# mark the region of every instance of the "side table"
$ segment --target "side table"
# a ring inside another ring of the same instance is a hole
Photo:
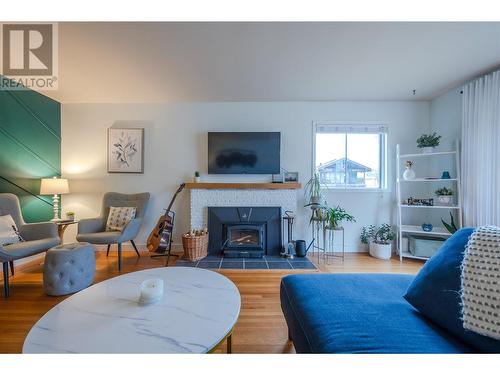
[[[55,221],[55,223],[58,227],[58,234],[60,238],[61,242],[61,244],[64,243],[64,238],[63,240],[65,230],[66,230],[68,226],[79,223],[78,222],[78,220],[71,220],[73,221],[66,220],[63,220],[59,221]]]

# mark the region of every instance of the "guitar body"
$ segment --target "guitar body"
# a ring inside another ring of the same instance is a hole
[[[174,225],[175,213],[171,209],[176,197],[183,189],[185,184],[181,184],[172,199],[164,215],[159,218],[157,223],[149,236],[147,242],[147,247],[150,252],[157,252],[162,253],[168,250],[170,250],[171,246]]]
[[[148,238],[147,243],[147,247],[149,251],[154,252],[163,252],[169,248],[169,243],[171,242],[174,223],[173,220],[174,216],[170,213],[165,214],[167,215],[162,215],[159,219],[156,225],[151,233]]]

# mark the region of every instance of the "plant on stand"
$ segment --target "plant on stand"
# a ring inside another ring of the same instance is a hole
[[[452,190],[445,187],[443,187],[435,191],[435,193],[437,196],[438,202],[443,205],[450,205],[452,201],[453,196],[453,192]]]
[[[305,188],[305,194],[308,196],[309,200],[308,204],[313,205],[319,205],[321,201],[321,190],[322,186],[320,180],[319,174],[318,173],[314,173],[310,180],[306,183]]]
[[[377,228],[372,225],[368,227],[363,227],[361,234],[361,241],[364,243],[369,243],[369,251],[370,255],[376,258],[386,260],[391,258],[392,250],[392,242],[395,237],[395,233],[390,225],[386,223]]]
[[[420,136],[417,140],[417,147],[421,149],[423,153],[432,153],[437,146],[439,146],[440,142],[441,136],[435,132],[432,134],[424,134]]]
[[[354,222],[356,221],[354,217],[345,211],[344,209],[337,205],[336,207],[332,208],[326,208],[326,216],[327,228],[334,230],[340,228],[343,221]]]

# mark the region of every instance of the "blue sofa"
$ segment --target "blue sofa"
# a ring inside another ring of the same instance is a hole
[[[461,292],[461,268],[469,239],[475,228],[462,228],[445,241],[436,254],[428,260],[417,276],[377,274],[335,274],[291,275],[282,279],[280,292],[282,309],[288,325],[289,335],[298,353],[500,353],[500,340],[494,339],[495,335],[485,336],[463,328]],[[491,244],[489,251],[500,251],[500,247]],[[496,296],[486,293],[491,301],[496,301]]]
[[[313,275],[289,275],[282,279],[280,291],[281,305],[288,327],[290,338],[293,342],[297,353],[470,353],[476,351],[428,320],[409,304],[403,297],[414,277],[409,275],[367,274],[315,274]]]

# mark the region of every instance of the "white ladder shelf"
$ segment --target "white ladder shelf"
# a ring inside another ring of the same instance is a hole
[[[419,225],[403,224],[402,211],[410,209],[414,210],[427,209],[445,209],[455,211],[458,218],[458,228],[462,228],[462,200],[460,188],[460,166],[459,143],[455,140],[455,149],[450,151],[446,151],[416,154],[401,154],[399,143],[396,147],[396,167],[397,218],[398,231],[397,242],[397,249],[401,262],[403,258],[424,259],[428,258],[412,255],[411,253],[402,251],[402,243],[404,235],[416,234],[422,236],[447,238],[452,235],[445,228],[439,227],[434,227],[432,231],[426,233]],[[409,186],[413,183],[424,183],[426,182],[430,183],[437,182],[452,182],[455,186],[455,193],[456,204],[448,206],[446,205],[422,206],[403,204],[401,191],[402,185]],[[411,158],[433,158],[445,156],[454,156],[455,169],[456,177],[448,179],[436,178],[417,178],[410,180],[404,180],[402,177],[402,162]]]

